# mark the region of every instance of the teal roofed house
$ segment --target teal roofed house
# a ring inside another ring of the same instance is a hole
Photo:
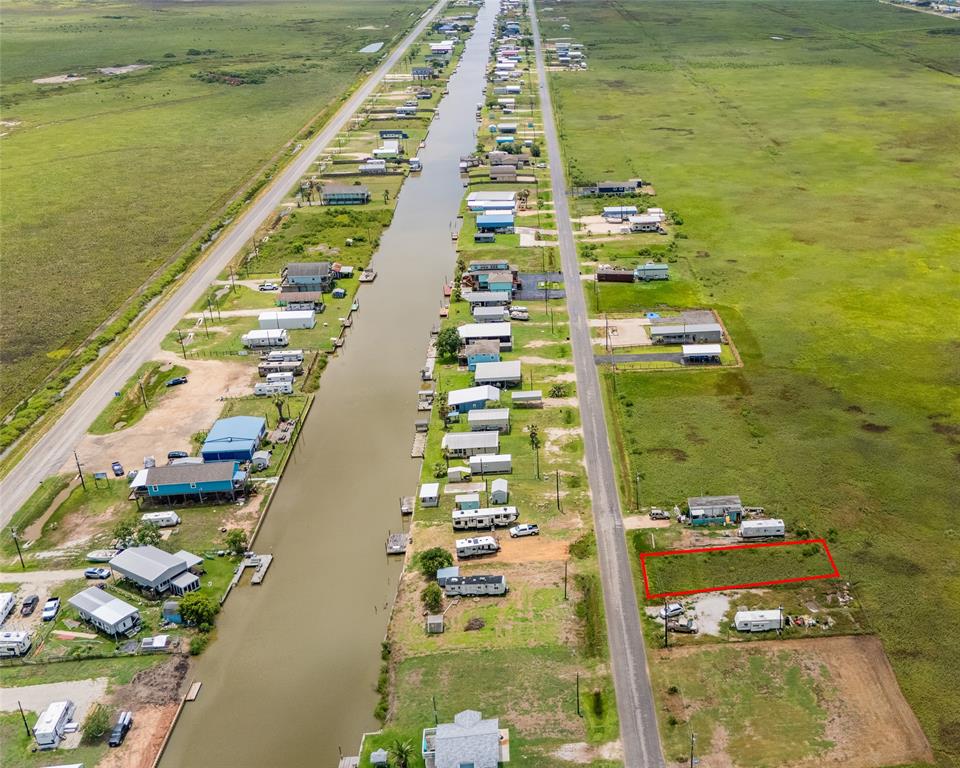
[[[365,204],[369,202],[371,198],[369,190],[365,185],[351,185],[325,184],[321,193],[323,205],[352,205]]]
[[[217,420],[208,433],[200,453],[205,462],[243,462],[250,461],[266,435],[266,421],[263,417],[237,416]]]

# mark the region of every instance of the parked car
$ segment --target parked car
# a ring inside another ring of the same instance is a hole
[[[539,528],[537,524],[519,524],[521,525],[514,526],[509,529],[509,533],[512,538],[535,535],[539,535]]]
[[[270,291],[274,291],[278,290],[278,286],[271,282],[266,282],[259,285],[258,290],[263,292]]]
[[[678,616],[684,613],[684,607],[679,603],[670,603],[660,609],[659,616],[662,619]]]
[[[106,579],[110,577],[110,572],[108,569],[100,567],[93,567],[85,570],[84,573],[85,578],[90,579]]]
[[[649,517],[652,519],[657,520],[665,519],[663,520],[669,520],[669,513],[657,507],[652,507],[649,513]]]
[[[116,477],[123,477],[125,474],[124,469],[122,465],[119,461],[114,461],[111,465],[111,469]]]
[[[698,631],[697,625],[693,619],[683,618],[685,619],[675,619],[667,621],[667,627],[669,631],[677,633],[696,634]]]
[[[117,747],[122,744],[133,723],[132,713],[129,711],[124,711],[120,713],[117,721],[112,730],[108,742],[109,747]]]
[[[30,616],[35,610],[39,602],[39,596],[33,593],[25,598],[21,607],[20,612],[21,616]]]
[[[60,609],[60,598],[55,596],[48,599],[45,603],[42,610],[42,621],[50,621],[54,620]]]
[[[166,387],[171,387],[186,384],[188,383],[188,378],[185,376],[181,377],[176,377],[171,379],[166,382]]]
[[[167,456],[168,460],[171,460],[183,458],[187,458],[189,455],[186,451],[177,450],[168,452]]]

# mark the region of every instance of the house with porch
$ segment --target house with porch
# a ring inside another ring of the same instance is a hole
[[[186,463],[152,467],[146,470],[146,475],[142,482],[140,495],[145,495],[149,500],[165,504],[186,503],[208,503],[224,500],[233,501],[245,492],[247,473],[241,470],[238,461],[215,461],[207,463]]]
[[[281,293],[302,292],[328,292],[333,289],[334,279],[330,262],[299,262],[287,264],[281,272]]]
[[[139,630],[140,618],[138,609],[98,587],[90,587],[69,598],[68,603],[77,610],[81,619],[103,632],[115,638],[121,634],[133,635]]]
[[[500,728],[498,718],[484,719],[479,711],[466,710],[455,715],[452,723],[441,723],[434,727],[424,728],[422,736],[422,755],[427,768],[495,768],[510,761],[509,744],[509,730]]]
[[[321,194],[321,200],[323,205],[360,205],[369,203],[371,198],[369,190],[365,185],[351,185],[327,184],[323,186]]]
[[[161,594],[168,591],[180,596],[200,588],[200,579],[192,570],[202,563],[202,558],[184,550],[171,554],[151,545],[127,548],[108,561],[115,574],[132,581],[140,587]]]

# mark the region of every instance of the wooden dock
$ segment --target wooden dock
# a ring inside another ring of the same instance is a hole
[[[338,763],[338,768],[357,768],[359,764],[359,757],[357,756],[341,757]]]
[[[197,698],[203,682],[198,681],[192,682],[192,684],[185,698],[186,701],[195,701]]]
[[[425,453],[425,449],[427,438],[427,433],[423,432],[415,433],[411,451],[411,458],[423,458]]]
[[[397,554],[404,554],[409,542],[409,536],[405,533],[389,533],[386,543],[386,551],[388,555]]]
[[[403,496],[400,501],[400,509],[401,515],[406,516],[413,514],[415,501],[413,496]]]
[[[273,555],[267,554],[262,555],[250,554],[243,559],[237,568],[228,590],[237,585],[241,579],[246,568],[253,568],[254,572],[250,584],[259,585],[263,582],[267,571],[273,560]]]

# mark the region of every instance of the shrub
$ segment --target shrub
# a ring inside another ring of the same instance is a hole
[[[190,641],[189,648],[190,655],[196,656],[201,654],[205,649],[209,643],[211,637],[207,634],[199,634],[192,637]]]
[[[426,609],[431,613],[437,613],[441,610],[443,602],[443,597],[441,589],[435,581],[431,581],[421,592],[421,599]]]
[[[441,568],[446,568],[453,565],[453,558],[450,552],[441,547],[435,547],[422,552],[418,557],[418,566],[424,577],[429,581],[434,581],[436,578],[436,571]]]
[[[101,704],[96,703],[85,719],[82,729],[83,740],[88,743],[93,743],[100,739],[106,732],[110,725],[109,715],[107,711]]]
[[[181,617],[186,623],[200,627],[202,631],[208,631],[212,625],[215,617],[219,610],[219,605],[209,597],[196,591],[186,593],[180,601],[180,609]]]

